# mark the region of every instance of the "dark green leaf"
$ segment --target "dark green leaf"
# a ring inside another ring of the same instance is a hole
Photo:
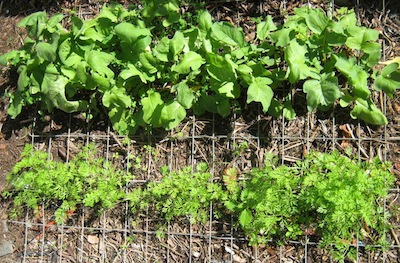
[[[320,105],[324,106],[328,106],[332,105],[335,101],[341,97],[341,93],[338,84],[338,79],[332,76],[322,75],[320,80],[307,80],[303,85],[303,90],[307,95],[307,107],[310,112],[317,108]]]
[[[38,56],[50,62],[51,62],[55,61],[56,57],[56,53],[54,49],[51,44],[43,42],[41,42],[37,44],[36,49]]]
[[[210,29],[212,25],[212,17],[208,11],[202,11],[198,16],[198,26],[203,35],[206,35],[207,33]]]
[[[161,97],[160,93],[153,91],[148,91],[148,96],[141,99],[141,103],[143,110],[143,119],[147,124],[151,124],[157,127],[161,126],[161,111],[164,105],[164,103]]]
[[[55,76],[55,81],[53,76],[46,74],[44,80],[47,84],[46,92],[43,92],[46,94],[47,98],[45,102],[48,106],[48,110],[50,111],[55,108],[60,109],[64,111],[69,113],[78,111],[82,111],[86,110],[88,105],[86,101],[70,101],[66,99],[65,90],[66,84],[68,83],[68,79],[62,76]]]
[[[104,76],[108,78],[113,78],[114,76],[114,72],[108,67],[110,63],[114,61],[115,57],[111,54],[107,54],[109,53],[93,50],[87,53],[87,62],[91,68],[102,76]]]

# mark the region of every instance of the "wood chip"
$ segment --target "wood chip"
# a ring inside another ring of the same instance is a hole
[[[87,238],[88,242],[91,244],[98,244],[99,242],[99,238],[96,236],[92,235],[88,235]]]

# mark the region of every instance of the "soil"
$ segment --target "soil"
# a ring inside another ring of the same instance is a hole
[[[54,158],[65,159],[72,145],[83,145],[89,140],[96,142],[103,153],[124,167],[124,153],[129,152],[142,157],[140,161],[147,169],[137,168],[137,181],[160,179],[159,167],[166,165],[173,169],[204,161],[214,168],[214,174],[221,174],[227,163],[235,164],[243,173],[253,167],[262,166],[265,154],[269,151],[277,154],[283,162],[290,163],[302,158],[303,154],[311,149],[326,151],[336,148],[342,151],[350,145],[361,160],[377,156],[393,162],[393,171],[400,179],[400,94],[398,93],[391,99],[377,95],[376,100],[385,107],[389,125],[379,128],[366,126],[349,118],[348,113],[339,109],[327,113],[307,114],[304,108],[304,94],[297,93],[294,101],[299,117],[290,122],[275,119],[262,115],[259,108],[251,106],[240,116],[234,116],[224,119],[211,116],[191,117],[177,129],[182,139],[176,141],[167,139],[176,137],[173,131],[167,134],[159,131],[152,138],[139,134],[131,139],[134,145],[129,148],[121,147],[120,138],[109,131],[107,121],[97,119],[87,123],[81,116],[55,112],[48,120],[36,117],[34,109],[26,110],[15,121],[7,115],[8,100],[6,94],[16,88],[17,74],[5,67],[0,67],[0,193],[6,186],[6,176],[18,159],[25,144],[34,142],[35,147],[49,150]],[[273,245],[256,249],[248,247],[240,232],[232,226],[222,224],[215,219],[205,225],[192,226],[186,221],[172,223],[169,227],[167,241],[162,244],[157,236],[157,219],[151,217],[149,213],[135,220],[136,225],[132,227],[124,206],[112,212],[104,213],[99,218],[96,211],[76,211],[65,224],[77,227],[61,228],[46,225],[48,243],[39,241],[44,222],[50,222],[52,215],[46,211],[39,215],[27,215],[28,220],[14,221],[9,219],[8,201],[2,200],[0,211],[1,220],[6,220],[9,230],[0,237],[13,241],[15,253],[1,258],[1,262],[17,262],[24,254],[29,263],[43,258],[49,262],[61,251],[55,248],[56,244],[64,246],[61,252],[64,262],[101,262],[106,259],[116,262],[144,262],[165,261],[167,256],[172,262],[186,262],[189,257],[196,262],[249,262],[255,260],[255,255],[263,262],[304,262],[325,262],[330,259],[328,254],[311,243],[309,250],[304,250],[304,244],[292,243],[282,246]],[[49,14],[76,9],[89,17],[95,14],[106,1],[98,0],[31,0],[0,1],[0,54],[21,47],[25,32],[16,25],[25,16],[36,11],[46,10]],[[208,1],[206,7],[216,19],[228,21],[244,27],[247,38],[254,38],[254,24],[249,17],[273,15],[275,21],[281,20],[295,8],[308,3],[308,1],[223,1]],[[364,25],[381,31],[383,50],[386,58],[400,57],[400,1],[387,1],[384,7],[380,1],[361,1],[361,7],[355,4],[359,1],[341,0],[334,3],[357,8],[360,20]],[[363,251],[358,262],[376,262],[385,258],[386,262],[396,262],[399,254],[395,248],[384,254]],[[398,232],[399,218],[392,216],[393,245],[398,245]],[[237,156],[232,155],[234,144],[239,145],[245,141],[249,148]],[[389,199],[393,209],[400,207],[397,200],[398,193],[394,192]],[[129,235],[133,237],[128,250],[119,251]],[[328,7],[330,1],[312,0],[314,6]],[[155,151],[150,155],[141,146],[152,142]],[[121,4],[128,5],[133,1],[119,0]],[[87,231],[82,229],[82,225],[92,227]],[[194,134],[200,139],[192,140]],[[40,248],[44,254],[39,257]],[[109,231],[116,228],[122,231]]]

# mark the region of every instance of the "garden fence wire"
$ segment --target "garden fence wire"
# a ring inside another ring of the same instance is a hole
[[[397,147],[400,141],[389,129],[394,129],[395,120],[381,128],[371,128],[338,113],[325,116],[308,113],[299,116],[293,121],[265,116],[260,109],[255,106],[242,115],[233,115],[224,119],[214,115],[203,117],[189,116],[184,123],[167,133],[155,132],[152,136],[139,134],[128,138],[129,144],[121,144],[128,139],[113,133],[108,123],[100,124],[84,120],[80,122],[72,115],[55,114],[50,122],[44,124],[34,119],[29,135],[32,145],[37,149],[47,150],[55,160],[61,155],[67,162],[77,147],[94,142],[106,160],[112,161],[135,175],[135,179],[126,189],[161,179],[160,168],[165,165],[172,171],[187,166],[193,167],[202,162],[207,163],[213,176],[213,180],[218,180],[224,169],[229,164],[244,173],[254,167],[262,167],[265,154],[272,152],[278,156],[282,164],[290,164],[300,159],[312,149],[327,152],[336,149],[343,153],[347,147],[351,147],[355,156],[361,160],[368,160],[376,156],[385,161],[400,157]],[[209,217],[206,224],[191,224],[189,218],[170,222],[164,232],[164,237],[160,237],[157,221],[149,210],[133,219],[127,202],[109,211],[103,212],[100,216],[85,207],[76,211],[61,225],[49,225],[52,215],[43,210],[38,219],[27,210],[23,221],[8,220],[8,228],[21,227],[24,241],[21,247],[16,248],[15,259],[22,262],[227,262],[329,262],[334,261],[326,250],[318,248],[318,244],[305,235],[301,241],[291,241],[282,245],[270,243],[265,246],[251,247],[238,228],[232,223],[221,222],[213,216],[213,203],[209,204]],[[398,218],[393,218],[389,237],[392,241],[388,251],[383,251],[378,247],[374,250],[366,250],[362,242],[356,242],[357,262],[399,262]],[[386,115],[391,102],[385,95],[376,94],[376,100]],[[387,205],[398,202],[400,188],[390,189]],[[78,5],[78,15],[83,18],[92,16],[93,12],[84,5]],[[382,44],[384,60],[388,49],[388,42],[383,39]],[[385,9],[386,1],[382,0],[382,19],[388,19]],[[231,154],[244,143],[246,148],[237,155]],[[293,97],[293,103],[302,106],[302,97]],[[49,132],[40,132],[44,125],[49,125]],[[335,1],[330,1],[326,6],[333,8]],[[260,15],[263,11],[263,3],[259,2]],[[313,1],[302,1],[306,4],[313,6]],[[281,7],[285,8],[286,1],[281,1]]]

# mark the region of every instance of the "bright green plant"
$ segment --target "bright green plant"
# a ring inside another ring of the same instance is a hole
[[[300,183],[300,178],[298,173],[288,166],[276,166],[271,161],[263,170],[256,169],[246,176],[245,180],[238,183],[235,169],[229,169],[224,179],[226,185],[229,192],[230,199],[225,203],[228,209],[238,216],[238,222],[248,238],[251,245],[264,244],[273,239],[278,239],[275,241],[282,241],[289,238],[293,239],[302,234],[300,227],[300,223],[297,217],[300,212],[298,209],[298,195]]]
[[[111,208],[125,197],[125,192],[124,190],[125,184],[134,177],[124,171],[117,170],[111,163],[101,158],[95,158],[96,150],[93,145],[86,146],[83,150],[67,163],[50,160],[49,154],[38,150],[34,152],[32,146],[27,145],[24,150],[21,156],[21,160],[14,166],[12,171],[7,177],[9,188],[10,189],[2,194],[13,199],[14,213],[16,216],[24,206],[34,210],[43,205],[45,209],[53,205],[59,206],[55,211],[56,221],[59,223],[64,219],[68,210],[74,210],[80,205],[88,207],[92,207],[96,206],[102,209],[107,209]]]
[[[333,153],[323,153],[313,152],[306,156],[304,161],[299,161],[295,167],[281,166],[276,166],[272,159],[268,160],[264,169],[257,169],[246,175],[246,181],[237,182],[236,169],[229,169],[224,177],[224,181],[229,194],[228,199],[225,203],[228,210],[238,217],[238,223],[249,238],[250,244],[263,244],[272,239],[282,242],[288,239],[295,239],[304,234],[303,230],[307,229],[314,235],[320,238],[320,246],[330,248],[336,258],[341,260],[354,254],[355,247],[351,247],[355,241],[362,242],[366,245],[373,244],[388,245],[385,234],[388,229],[388,214],[384,209],[384,198],[388,195],[388,191],[395,178],[390,172],[390,163],[382,163],[376,158],[370,162],[357,162],[334,151]]]
[[[387,119],[371,100],[371,90],[369,86],[376,73],[371,70],[377,64],[381,56],[380,44],[377,42],[379,35],[378,31],[357,25],[356,13],[343,8],[337,11],[337,16],[332,19],[328,18],[321,9],[296,8],[295,15],[289,17],[286,22],[270,35],[270,39],[280,52],[284,52],[284,59],[289,66],[285,76],[292,85],[304,80],[303,89],[307,96],[307,104],[309,112],[315,109],[324,110],[330,109],[339,98],[342,107],[352,106],[351,117],[361,119],[368,123],[376,125],[387,124]],[[374,89],[383,90],[391,96],[400,85],[397,68],[393,65],[388,69],[383,71],[383,76],[379,76],[375,81]],[[390,80],[383,77],[390,75]],[[346,81],[338,81],[344,77]]]
[[[58,14],[48,19],[44,12],[35,13],[23,19],[18,25],[27,29],[28,36],[23,47],[0,56],[0,64],[15,66],[19,73],[18,88],[10,94],[9,115],[15,119],[25,105],[39,104],[40,112],[60,109],[66,112],[80,112],[90,109],[94,115],[106,111],[115,131],[126,134],[133,133],[141,126],[146,128],[161,127],[168,130],[174,128],[186,117],[187,111],[200,115],[210,111],[224,117],[230,115],[233,105],[238,110],[253,102],[260,103],[264,112],[276,117],[282,115],[292,120],[296,115],[289,96],[276,95],[276,89],[282,90],[284,94],[290,94],[293,89],[301,85],[306,94],[308,110],[327,110],[339,100],[342,107],[352,107],[351,116],[376,125],[387,124],[386,118],[372,100],[369,85],[374,79],[374,88],[392,96],[400,84],[398,64],[388,65],[380,74],[372,70],[379,60],[381,52],[378,42],[378,31],[358,26],[354,12],[341,8],[331,20],[321,9],[297,8],[294,15],[288,17],[284,25],[275,25],[270,16],[258,20],[256,40],[250,43],[246,39],[242,29],[225,22],[213,22],[211,15],[205,11],[196,14],[197,24],[186,20],[179,13],[179,1],[161,1],[145,0],[142,9],[126,9],[120,5],[104,6],[97,17],[84,21],[74,15],[69,18],[70,29],[63,28],[61,23],[65,16]]]
[[[128,201],[133,214],[138,215],[150,210],[160,221],[162,227],[167,222],[181,218],[188,218],[192,223],[205,222],[209,217],[209,207],[212,202],[214,215],[221,220],[233,217],[248,239],[251,245],[265,244],[271,240],[283,243],[290,239],[303,239],[306,229],[308,235],[313,235],[319,239],[321,247],[329,248],[337,260],[343,260],[355,255],[354,241],[361,242],[365,245],[379,244],[384,248],[388,245],[387,236],[389,214],[384,208],[384,199],[395,179],[390,172],[390,163],[382,163],[376,158],[368,162],[359,162],[341,155],[336,151],[329,153],[312,152],[294,166],[278,165],[275,158],[269,154],[263,169],[255,169],[247,174],[240,176],[235,168],[227,168],[222,176],[222,182],[214,182],[205,164],[199,164],[193,172],[190,166],[173,172],[164,167],[162,171],[163,177],[159,182],[151,182],[125,192],[125,186],[134,177],[125,171],[119,170],[103,159],[95,157],[96,151],[93,145],[89,145],[67,163],[50,160],[48,154],[41,151],[33,151],[32,146],[26,146],[21,158],[7,178],[10,188],[2,195],[13,198],[14,214],[25,206],[35,210],[40,204],[47,208],[54,205],[58,206],[55,214],[58,223],[62,222],[68,210],[74,209],[78,206],[97,207],[105,209],[114,207],[117,202]]]
[[[381,163],[377,157],[369,162],[357,162],[341,155],[336,151],[331,154],[312,152],[301,165],[302,177],[302,185],[300,194],[300,210],[307,215],[305,223],[314,226],[317,235],[321,236],[321,246],[327,246],[331,243],[336,244],[335,256],[343,260],[350,249],[350,245],[356,241],[360,241],[367,245],[374,241],[381,245],[388,245],[385,234],[388,230],[388,212],[384,210],[383,198],[387,197],[389,188],[393,185],[395,178],[390,172],[390,163]]]
[[[226,198],[225,193],[219,184],[211,182],[211,174],[206,171],[207,167],[204,163],[197,166],[195,172],[191,172],[191,167],[186,167],[176,172],[169,172],[164,168],[164,176],[160,182],[150,182],[145,190],[139,188],[128,195],[133,213],[145,208],[150,208],[154,211],[158,212],[162,218],[169,222],[174,219],[186,217],[193,223],[206,221],[209,215],[209,210],[210,202],[217,202],[217,206],[221,204],[220,201]]]

